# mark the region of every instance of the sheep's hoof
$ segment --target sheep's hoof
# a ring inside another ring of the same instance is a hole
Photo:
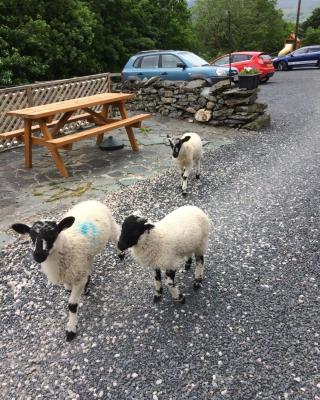
[[[125,256],[125,253],[119,253],[118,256],[121,261],[124,260]]]
[[[66,331],[66,340],[69,342],[73,340],[76,336],[76,332],[70,331]]]
[[[153,299],[153,303],[157,303],[161,301],[162,297],[161,295],[154,295]]]
[[[196,174],[196,179],[200,179],[200,174]]]
[[[88,296],[90,293],[90,289],[88,288],[86,288],[84,294],[86,296]]]
[[[187,196],[187,192],[185,191],[183,191],[182,194],[183,197],[186,197]]]
[[[185,302],[185,296],[184,295],[180,293],[178,299],[177,300],[180,304],[184,304]]]
[[[193,285],[193,289],[196,290],[200,289],[202,286],[202,281],[200,280],[196,280]]]

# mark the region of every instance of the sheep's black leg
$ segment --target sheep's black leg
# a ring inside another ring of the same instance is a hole
[[[187,184],[188,179],[191,169],[192,168],[184,168],[184,172],[182,178],[182,195],[185,196],[187,195],[187,190],[188,182]]]
[[[180,187],[182,190],[183,184],[183,177],[185,169],[183,167],[181,170],[181,182]]]
[[[69,317],[66,329],[66,337],[67,341],[70,341],[74,339],[76,335],[76,331],[78,320],[77,315],[78,309],[78,305],[80,298],[80,297],[83,292],[85,288],[86,284],[85,282],[81,282],[80,284],[72,286],[72,290],[69,298],[68,305],[69,313]]]
[[[166,279],[165,283],[168,288],[169,291],[174,300],[175,300],[183,304],[185,301],[185,297],[184,295],[180,293],[178,288],[175,284],[174,280],[176,271],[172,270],[166,270]]]
[[[186,272],[188,270],[190,270],[192,263],[192,259],[191,257],[189,258],[188,259],[185,264],[185,268]]]
[[[154,285],[155,291],[154,300],[153,298],[154,303],[159,302],[161,299],[163,291],[161,280],[161,273],[160,269],[155,269],[154,272]]]
[[[194,290],[200,289],[203,278],[204,270],[204,257],[202,256],[196,256],[196,266],[195,273]]]
[[[91,276],[89,275],[84,289],[84,293],[85,295],[89,295],[90,291],[89,286],[91,280]]]
[[[201,160],[198,160],[196,164],[196,179],[200,179],[201,167]]]

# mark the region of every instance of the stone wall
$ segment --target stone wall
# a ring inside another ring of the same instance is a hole
[[[134,83],[126,82],[113,84],[112,91],[134,92],[137,96],[130,103],[128,108],[132,110],[142,110],[154,113],[155,112],[169,117],[193,120],[217,126],[221,125],[230,127],[243,128],[253,130],[258,130],[270,125],[270,115],[266,113],[267,104],[256,102],[259,89],[250,90],[240,89],[225,80],[217,83],[210,87],[206,87],[206,81],[200,79],[187,82],[162,80],[156,76],[148,80]]]

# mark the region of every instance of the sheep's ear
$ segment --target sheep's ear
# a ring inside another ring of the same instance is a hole
[[[186,142],[190,140],[191,136],[187,135],[189,136],[185,136],[185,137],[181,139],[181,143],[182,143]]]
[[[172,139],[167,133],[167,138],[172,149],[174,147],[173,144]]]
[[[58,228],[59,232],[68,228],[72,226],[75,220],[75,218],[71,216],[65,218],[58,224]]]
[[[13,230],[20,234],[29,234],[30,232],[30,227],[24,224],[18,223],[17,224],[13,224],[11,227]]]

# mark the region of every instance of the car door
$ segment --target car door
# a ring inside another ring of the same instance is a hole
[[[188,78],[187,67],[183,61],[180,58],[175,55],[171,54],[162,54],[160,57],[160,67],[159,69],[160,75],[163,79],[172,80],[187,80]]]
[[[308,65],[312,66],[316,66],[320,65],[320,47],[312,47],[308,49]]]
[[[300,48],[289,55],[287,59],[288,59],[288,66],[291,67],[305,67],[307,64],[308,66],[308,58],[307,49],[305,48]]]
[[[159,76],[159,55],[157,54],[153,54],[151,55],[147,55],[142,57],[137,68],[135,72],[135,75],[141,80],[145,78],[149,78],[155,76]]]

